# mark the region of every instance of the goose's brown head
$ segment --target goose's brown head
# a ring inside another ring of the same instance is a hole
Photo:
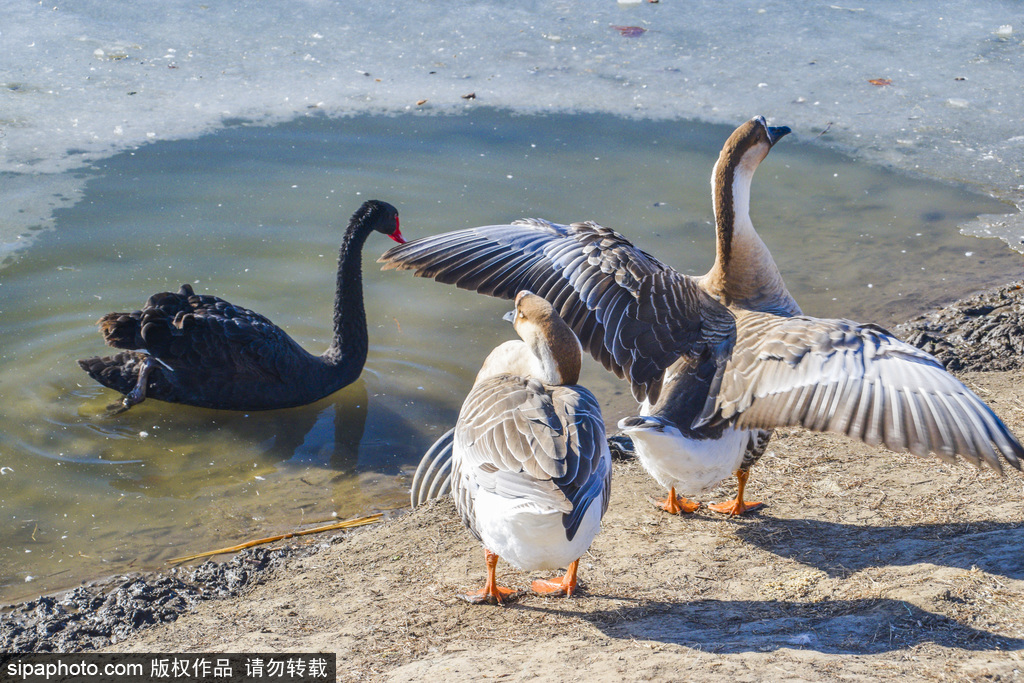
[[[767,155],[771,148],[783,137],[792,131],[789,127],[782,126],[776,127],[768,126],[764,117],[759,115],[751,119],[737,128],[727,140],[720,154],[718,165],[720,171],[726,168],[736,169],[742,166],[747,167],[752,172]]]
[[[583,352],[575,334],[569,326],[557,313],[548,301],[526,290],[517,293],[512,319],[513,325],[519,335],[541,362],[549,376],[544,379],[549,384],[578,384]]]

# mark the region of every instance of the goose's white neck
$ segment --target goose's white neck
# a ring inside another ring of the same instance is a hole
[[[549,386],[578,383],[580,354],[576,354],[576,367],[574,375],[571,367],[572,362],[557,356],[552,345],[545,343],[531,343],[520,340],[510,340],[499,345],[488,355],[476,377],[476,383],[491,377],[505,374],[536,379]],[[579,348],[579,342],[573,336],[572,340]]]
[[[475,379],[476,384],[489,378],[501,375],[510,375],[535,378],[547,384],[552,384],[542,361],[536,356],[525,342],[521,340],[511,340],[503,343],[494,348],[486,358]]]
[[[550,343],[535,343],[530,344],[535,367],[533,376],[548,385],[576,384],[579,371],[577,366],[576,377],[571,378],[567,376],[569,372],[565,360],[556,357],[556,349]],[[579,349],[579,341],[573,336],[571,340]]]
[[[753,176],[756,169],[756,164],[751,165],[741,163],[734,171],[731,185],[729,189],[732,207],[731,243],[734,248],[738,246],[743,247],[751,243],[759,245],[767,252],[766,247],[754,228],[750,216],[750,194]],[[718,191],[712,191],[715,198],[716,223],[722,213],[718,205],[720,199]],[[717,172],[712,179],[713,190],[715,190]]]

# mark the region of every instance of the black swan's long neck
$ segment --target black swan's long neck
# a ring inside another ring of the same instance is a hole
[[[363,294],[361,261],[363,245],[372,229],[370,221],[353,217],[340,246],[334,314],[334,337],[332,343],[322,356],[326,364],[333,367],[339,375],[338,380],[347,382],[351,381],[361,372],[367,356],[368,340]]]

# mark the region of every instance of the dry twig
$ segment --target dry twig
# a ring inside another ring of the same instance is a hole
[[[172,564],[190,561],[195,559],[228,553],[237,552],[247,548],[280,540],[294,537],[335,530],[358,527],[378,522],[383,517],[383,513],[377,513],[367,517],[363,517],[330,524],[323,526],[250,541],[234,546],[171,559],[167,561]]]

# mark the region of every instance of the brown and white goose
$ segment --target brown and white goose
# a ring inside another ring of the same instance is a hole
[[[954,460],[956,455],[1001,472],[1003,461],[1020,470],[1024,449],[990,408],[930,356],[873,325],[801,315],[749,218],[749,189],[754,170],[788,128],[770,128],[760,116],[740,126],[725,144],[712,178],[718,236],[716,262],[701,279],[681,274],[639,249],[615,231],[592,222],[564,225],[533,219],[456,231],[424,238],[389,250],[381,259],[386,268],[399,268],[492,296],[510,298],[525,288],[550,301],[590,353],[609,370],[628,380],[641,407],[640,415],[619,422],[632,437],[642,463],[670,492],[664,506],[672,512],[682,507],[676,491],[695,496],[738,471],[740,486],[737,499],[723,506],[724,512],[741,512],[746,506],[742,498],[747,469],[763,451],[771,428],[798,424],[814,431],[832,431],[894,450]]]
[[[661,507],[671,513],[694,512],[700,504],[677,495],[675,489],[692,496],[705,492],[734,472],[737,479],[737,496],[733,500],[707,506],[713,511],[735,515],[762,507],[760,502],[744,502],[744,492],[750,469],[766,450],[772,431],[763,429],[727,431],[702,427],[694,429],[691,423],[703,406],[693,401],[707,395],[708,367],[703,372],[685,355],[666,372],[666,389],[657,403],[643,402],[639,416],[621,420],[618,427],[632,437],[637,454],[652,475],[670,491]],[[711,180],[716,230],[716,259],[709,272],[697,280],[700,287],[728,307],[770,313],[786,317],[802,313],[787,289],[772,256],[754,228],[749,213],[750,189],[754,173],[776,142],[792,131],[787,127],[770,127],[760,115],[737,128],[725,143],[712,172]],[[684,439],[683,449],[690,457],[658,457],[662,450],[678,448],[671,439]],[[676,437],[672,427],[680,429]]]
[[[532,588],[539,593],[572,595],[576,589],[579,558],[587,551],[600,528],[610,495],[611,461],[598,400],[586,389],[578,385],[582,352],[577,338],[548,302],[524,290],[516,297],[511,319],[521,339],[505,342],[489,353],[461,409],[454,433],[451,466],[451,493],[463,521],[484,547],[487,577],[483,590],[464,596],[472,602],[503,602],[516,592],[496,584],[496,567],[499,557],[527,571],[568,568],[561,579],[533,581]]]

